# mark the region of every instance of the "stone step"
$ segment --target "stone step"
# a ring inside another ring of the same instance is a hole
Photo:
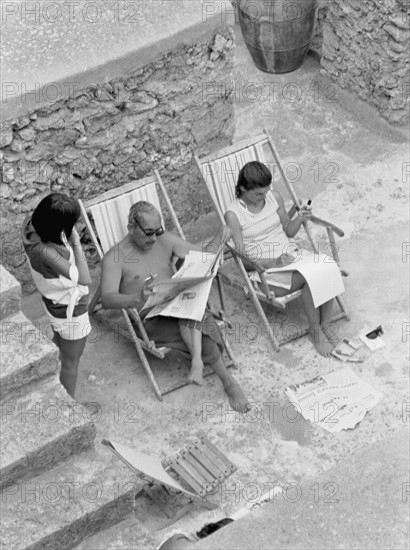
[[[157,526],[152,527],[145,520],[145,513],[144,518],[140,519],[136,510],[133,515],[114,525],[83,540],[74,550],[137,550],[141,549],[148,550],[155,550],[164,538],[164,531],[159,531]],[[154,516],[158,516],[158,508],[153,506],[146,511],[151,512]],[[165,533],[173,529],[173,526],[166,528]],[[163,514],[161,517],[163,523],[165,517]]]
[[[20,311],[21,305],[21,286],[15,278],[0,264],[0,321]]]
[[[198,550],[226,550],[235,549],[251,550],[262,549],[277,550],[342,548],[359,549],[408,549],[409,533],[409,430],[407,426],[390,437],[362,448],[330,469],[300,483],[294,483],[268,503],[253,511],[243,518],[221,529],[195,545]]]
[[[54,469],[32,479],[5,488],[2,493],[2,523],[0,529],[0,547],[9,550],[70,550],[87,538],[131,516],[133,510],[134,494],[144,485],[135,474],[99,443],[94,450],[90,450],[67,460]]]
[[[20,312],[12,314],[0,322],[1,337],[0,402],[16,398],[29,392],[36,383],[49,379],[57,374],[60,365],[59,356],[57,347]]]
[[[91,418],[92,412],[74,401],[67,393],[56,378],[34,389],[23,398],[8,400],[2,403],[1,427],[2,443],[0,451],[0,474],[2,487],[30,478],[43,472],[71,456],[86,449],[92,447],[95,437],[96,428]]]

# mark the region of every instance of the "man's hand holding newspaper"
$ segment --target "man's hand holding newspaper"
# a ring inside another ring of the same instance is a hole
[[[222,244],[215,255],[204,251],[190,251],[186,257],[183,266],[176,272],[172,278],[156,282],[147,282],[148,298],[141,311],[152,308],[145,318],[149,318],[159,315],[191,319],[200,321],[204,314],[212,282],[217,273],[224,249]]]

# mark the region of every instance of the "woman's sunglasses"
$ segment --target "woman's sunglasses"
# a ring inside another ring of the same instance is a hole
[[[153,235],[158,236],[159,236],[163,235],[165,231],[163,227],[161,225],[158,229],[152,230],[151,229],[145,230],[135,218],[134,217],[134,222],[142,231],[147,237],[152,237]]]

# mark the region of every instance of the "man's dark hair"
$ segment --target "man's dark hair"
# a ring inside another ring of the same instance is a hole
[[[43,243],[51,242],[57,244],[62,244],[61,235],[63,230],[68,240],[70,237],[74,226],[81,214],[80,207],[77,201],[62,193],[53,193],[43,198],[34,211],[31,220],[33,226]]]
[[[272,174],[266,165],[258,161],[252,161],[244,165],[240,171],[235,189],[235,195],[238,199],[242,193],[241,186],[246,190],[251,190],[255,188],[268,187],[272,181]]]

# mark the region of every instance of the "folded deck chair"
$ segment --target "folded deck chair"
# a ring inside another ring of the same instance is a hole
[[[136,450],[104,439],[102,443],[131,469],[135,472],[138,477],[147,482],[136,494],[135,499],[145,492],[160,508],[169,519],[161,528],[171,524],[188,512],[193,502],[210,509],[214,509],[219,506],[212,498],[224,481],[238,469],[205,435],[200,435],[169,459],[161,462],[157,456],[147,455]],[[188,503],[177,511],[173,511],[169,501],[172,493],[182,495],[188,499]]]
[[[79,200],[82,216],[101,261],[106,252],[117,243],[121,241],[127,233],[128,216],[131,205],[138,201],[142,200],[152,203],[163,216],[158,191],[159,189],[174,226],[180,237],[184,239],[184,235],[164,185],[158,171],[154,170],[154,175],[141,180],[128,183],[120,187],[107,192],[85,203]],[[115,322],[115,328],[127,338],[131,338],[140,359],[158,398],[162,400],[163,395],[185,385],[186,381],[177,381],[172,387],[160,389],[145,354],[145,350],[162,360],[171,349],[165,346],[157,347],[154,341],[149,339],[138,311],[132,307],[128,309],[122,309],[122,314],[125,320],[126,328],[122,328]],[[217,317],[217,323],[226,352],[231,362],[234,366],[234,360],[230,347],[220,326],[224,321],[222,308],[217,316],[213,311],[213,315]],[[100,303],[101,291],[100,286],[90,302],[89,313],[92,314],[101,309]],[[140,335],[137,334],[130,319],[135,322]],[[91,215],[93,221],[92,225],[89,215]],[[222,285],[219,280],[218,286]]]
[[[291,219],[295,214],[300,202],[294,189],[282,168],[278,153],[268,132],[264,129],[264,133],[252,138],[244,140],[216,152],[200,158],[195,154],[196,162],[210,195],[216,211],[222,223],[224,223],[224,214],[235,197],[235,187],[240,169],[248,162],[257,160],[266,164],[273,174],[278,170],[286,191],[289,195],[293,204],[288,212]],[[271,326],[262,307],[260,302],[266,302],[279,309],[285,309],[286,304],[298,298],[301,294],[300,290],[281,297],[276,297],[268,285],[263,271],[255,264],[253,269],[259,273],[260,285],[252,283],[242,261],[244,257],[232,247],[230,251],[237,264],[245,282],[245,292],[250,295],[259,316],[276,351],[279,349],[279,345],[307,334],[308,329],[300,331],[280,341]],[[311,222],[321,225],[326,228],[331,254],[334,260],[339,264],[339,259],[334,235],[343,236],[343,231],[333,224],[312,215]],[[342,299],[339,295],[336,299],[341,312],[333,316],[332,321],[348,318],[348,312]],[[309,225],[305,221],[303,225],[312,249],[318,252],[309,230]],[[341,270],[342,275],[347,276],[346,272]]]

